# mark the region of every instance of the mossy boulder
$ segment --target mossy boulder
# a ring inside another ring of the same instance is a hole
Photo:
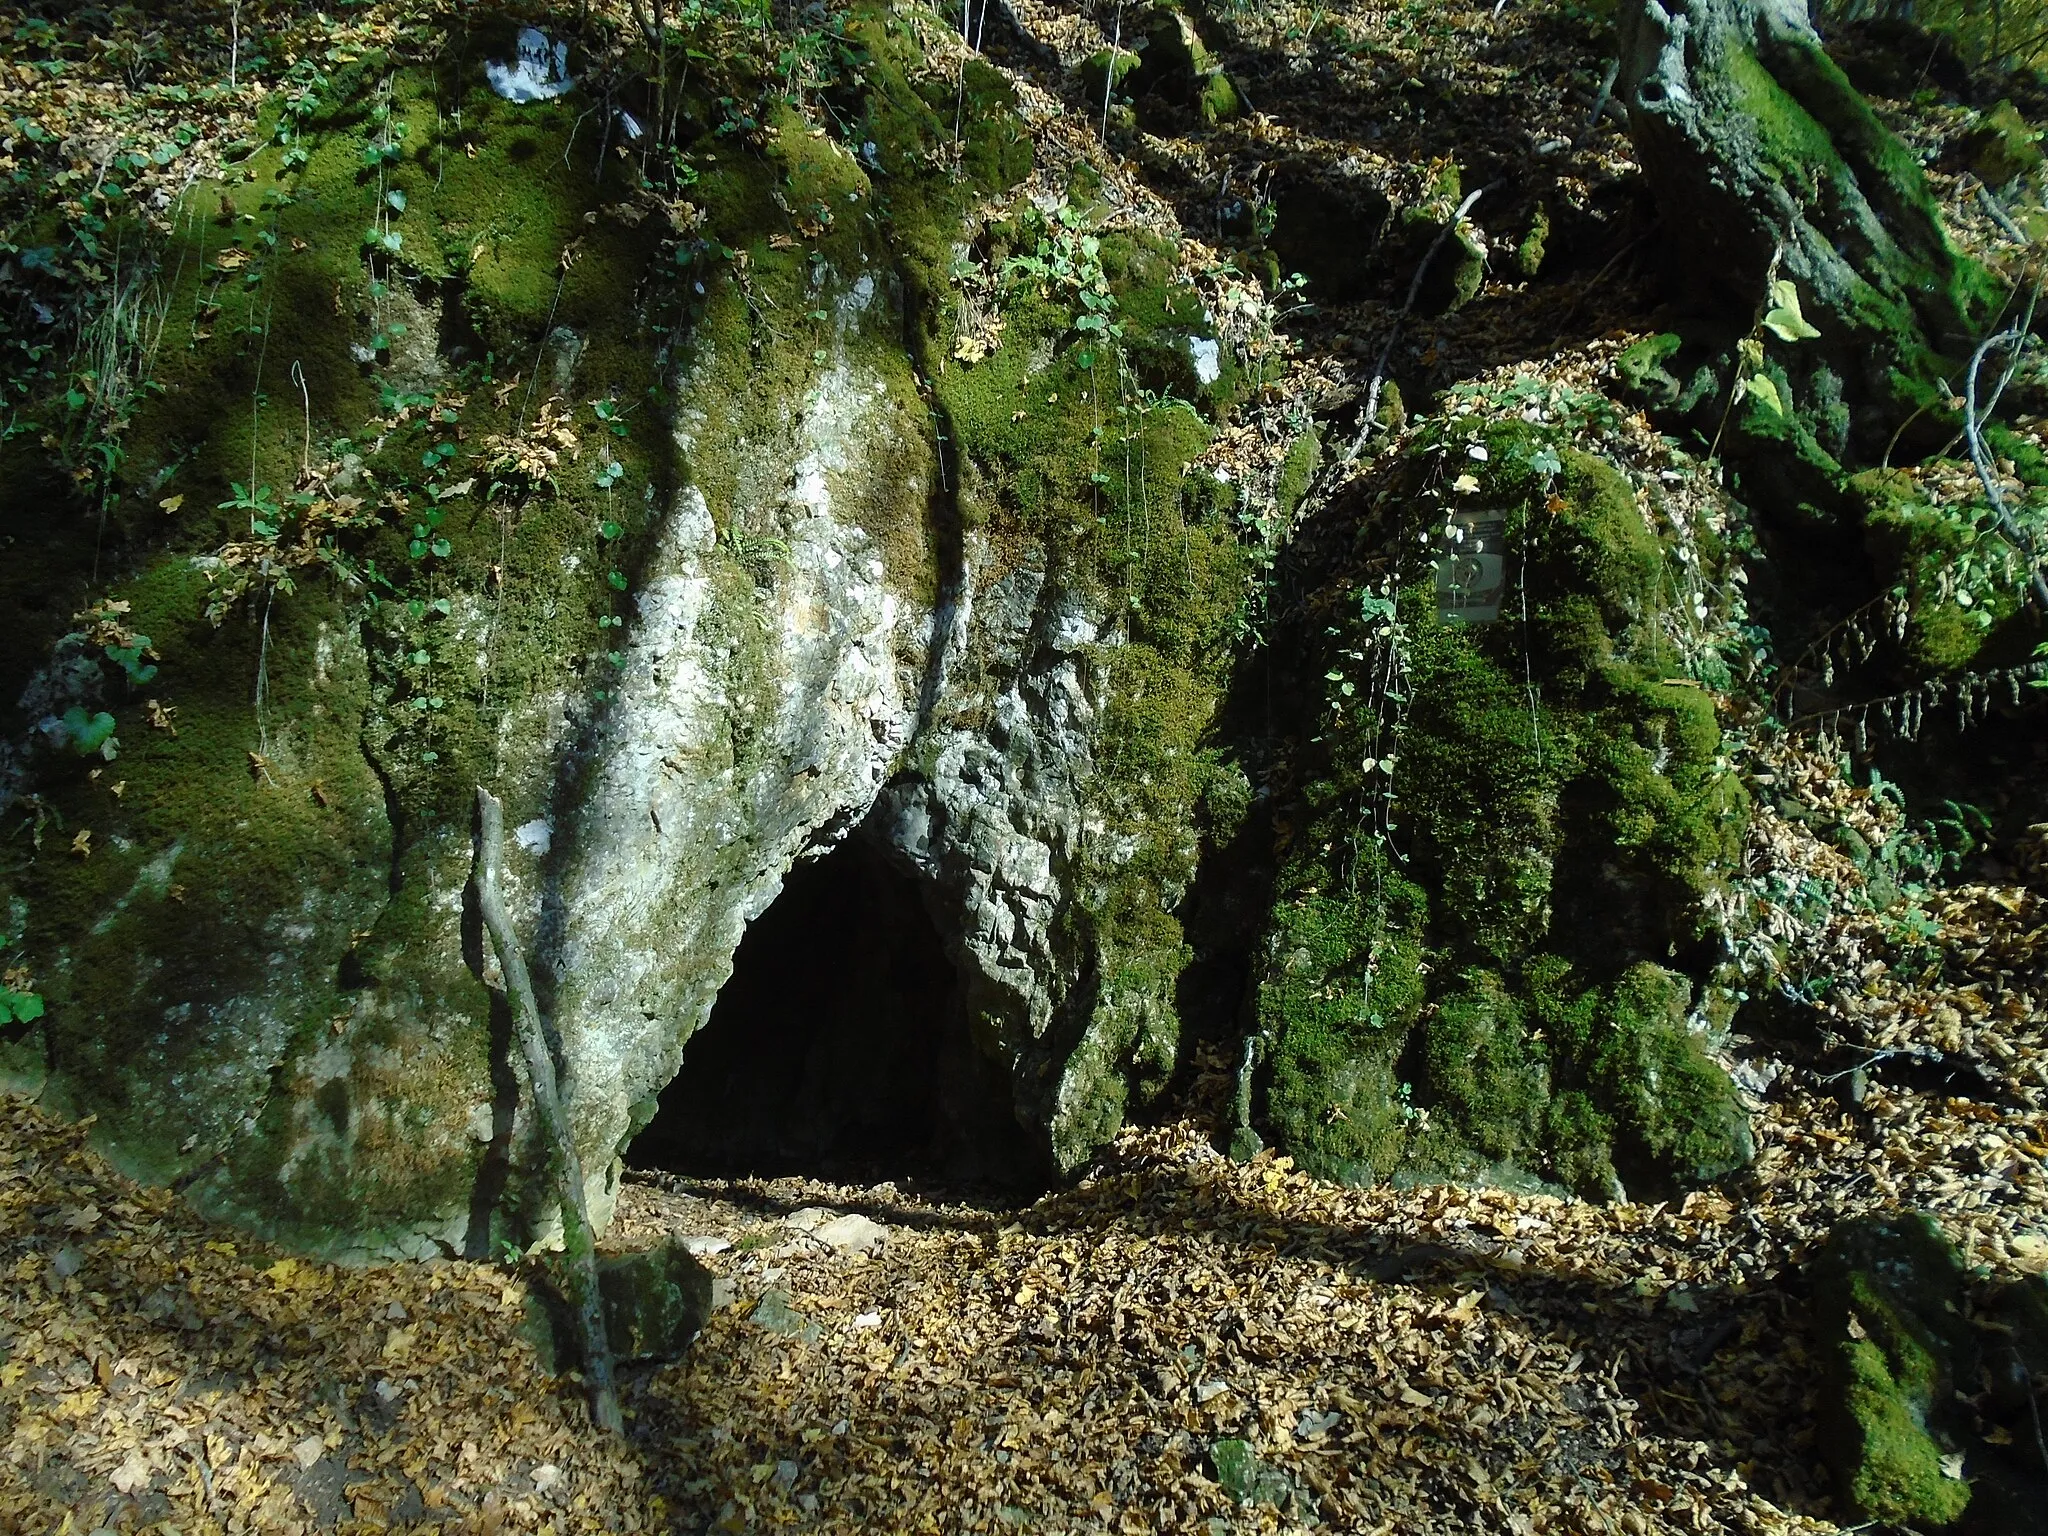
[[[848,15],[830,114],[760,88],[770,60],[715,53],[675,106],[685,170],[653,196],[591,123],[584,92],[517,104],[494,96],[481,73],[505,29],[492,21],[462,48],[358,58],[276,96],[254,157],[178,211],[159,253],[173,324],[105,518],[52,519],[34,466],[6,479],[0,519],[57,591],[10,640],[9,798],[32,809],[40,841],[0,872],[0,911],[20,913],[48,1012],[8,1042],[9,1078],[84,1116],[115,1161],[266,1237],[354,1259],[494,1250],[546,1236],[555,1218],[498,988],[466,894],[476,784],[508,804],[507,889],[554,1032],[595,1210],[608,1212],[621,1153],[719,992],[741,933],[795,860],[873,816],[926,886],[975,1007],[974,1034],[1048,1166],[1075,1167],[1173,1069],[1183,938],[1171,913],[1198,853],[1191,819],[1212,771],[1202,732],[1220,692],[1243,566],[1226,512],[1182,492],[1235,382],[1170,251],[1065,228],[1103,267],[1091,310],[1068,285],[1015,293],[1003,345],[979,368],[959,364],[955,264],[1032,162],[1012,88],[981,60],[960,73],[928,66],[906,11],[874,5]],[[62,727],[70,710],[115,722],[90,763]]]
[[[2039,1274],[1993,1285],[1968,1272],[1942,1229],[1924,1212],[1888,1212],[1856,1218],[1836,1227],[1809,1265],[1826,1377],[1820,1445],[1852,1517],[1929,1532],[1962,1531],[2011,1536],[2038,1528],[2040,1505],[2048,1490],[2035,1447],[2048,1355],[2048,1285]]]
[[[1737,422],[1725,448],[1751,465],[1799,459],[1808,480],[1883,462],[1900,430],[1915,422],[1934,444],[1949,430],[1927,414],[2002,300],[2000,282],[1951,245],[1918,157],[1882,123],[1824,48],[1804,8],[1777,0],[1705,0],[1680,18],[1658,6],[1624,6],[1619,13],[1617,100],[1622,103],[1692,307],[1731,337],[1751,331],[1772,278],[1793,285],[1814,334],[1771,332],[1762,337],[1786,408],[1780,421]],[[1810,487],[1795,498],[1825,505]]]
[[[1483,284],[1487,268],[1488,250],[1483,237],[1469,219],[1459,215],[1464,189],[1462,170],[1454,161],[1439,164],[1423,196],[1401,209],[1397,221],[1398,241],[1406,264],[1418,269],[1428,261],[1416,299],[1424,314],[1443,314],[1458,311],[1475,298]]]
[[[1712,950],[1711,896],[1738,854],[1747,799],[1726,769],[1713,699],[1694,672],[1718,673],[1699,626],[1706,599],[1674,589],[1675,561],[1635,484],[1561,435],[1482,410],[1426,422],[1360,517],[1375,576],[1329,587],[1311,607],[1321,638],[1302,642],[1319,672],[1301,686],[1321,702],[1293,771],[1305,788],[1278,814],[1279,876],[1257,1009],[1271,1064],[1264,1119],[1273,1140],[1318,1171],[1352,1179],[1455,1175],[1558,1182],[1588,1194],[1692,1184],[1729,1174],[1754,1153],[1744,1110],[1726,1075],[1708,1053],[1699,986],[1673,959]],[[1718,534],[1700,527],[1685,533],[1695,560],[1718,561]]]
[[[615,1359],[622,1361],[674,1361],[709,1319],[712,1308],[712,1275],[678,1241],[672,1240],[644,1250],[601,1257],[597,1271],[608,1337]]]
[[[2008,542],[1988,506],[1972,501],[1949,505],[1929,495],[1922,487],[1947,473],[1959,477],[1975,473],[1967,465],[1935,460],[1913,475],[1883,470],[1866,471],[1849,482],[1861,504],[1866,545],[1878,570],[1896,573],[1906,617],[1898,641],[1905,664],[1919,676],[1951,674],[1967,668],[1999,630],[2021,610],[2025,578],[2024,556]]]
[[[1954,1249],[1925,1214],[1861,1218],[1835,1230],[1814,1266],[1816,1308],[1829,1376],[1823,1444],[1847,1505],[1859,1516],[1931,1530],[1952,1528],[1970,1503],[1970,1485],[1961,1475],[1950,1405],[1957,1383],[1974,1375],[1975,1350],[1963,1313],[1965,1273]]]
[[[2037,175],[2043,167],[2044,157],[2037,133],[2010,101],[2001,101],[1979,116],[1962,143],[1971,169],[1987,186],[2000,190],[2019,177]]]
[[[682,1357],[713,1311],[713,1276],[678,1240],[668,1240],[645,1249],[599,1255],[597,1265],[600,1300],[613,1361],[620,1363],[670,1363]],[[526,1331],[539,1350],[545,1367],[557,1373],[581,1366],[582,1351],[578,1320],[556,1275],[532,1292]]]
[[[1081,82],[1097,114],[1116,97],[1136,104],[1142,117],[1168,113],[1189,113],[1209,128],[1238,115],[1242,108],[1239,94],[1189,15],[1175,6],[1161,6],[1146,20],[1131,28],[1138,37],[1136,49],[1100,49],[1080,65]]]

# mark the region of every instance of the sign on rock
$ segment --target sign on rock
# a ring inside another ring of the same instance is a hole
[[[1434,571],[1439,618],[1479,623],[1498,619],[1506,582],[1505,515],[1496,511],[1459,511],[1452,513],[1444,531],[1442,546]]]

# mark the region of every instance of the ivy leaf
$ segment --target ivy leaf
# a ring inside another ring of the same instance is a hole
[[[111,761],[113,754],[109,749],[116,726],[115,718],[104,710],[88,717],[82,707],[74,706],[63,715],[61,723],[63,732],[73,750],[80,756],[89,756],[97,752]]]
[[[15,992],[0,987],[0,1023],[30,1023],[43,1016],[44,1004],[40,996],[33,993]]]
[[[387,191],[384,199],[394,212],[402,213],[406,210],[408,201],[406,195],[401,189],[393,188]]]
[[[1764,374],[1750,374],[1742,380],[1742,391],[1780,417],[1789,416],[1785,402],[1774,381]]]
[[[1804,318],[1795,285],[1789,280],[1777,279],[1770,286],[1771,307],[1762,322],[1763,326],[1779,339],[1788,343],[1817,338],[1822,334]]]

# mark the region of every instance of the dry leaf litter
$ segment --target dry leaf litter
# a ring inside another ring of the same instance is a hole
[[[719,1308],[683,1363],[631,1376],[623,1440],[590,1430],[574,1382],[545,1375],[525,1332],[528,1276],[465,1261],[357,1271],[294,1259],[205,1227],[168,1193],[134,1187],[88,1150],[89,1131],[6,1100],[0,1148],[0,1524],[25,1532],[772,1530],[946,1532],[1819,1532],[1833,1529],[1812,1443],[1817,1378],[1797,1261],[1843,1215],[1902,1204],[1933,1211],[1970,1260],[2002,1275],[2048,1265],[2047,902],[2026,886],[1937,888],[1916,899],[1933,930],[1911,943],[1847,901],[1805,917],[1775,899],[1794,873],[1847,885],[1858,877],[1804,824],[1767,809],[1758,816],[1741,890],[1755,920],[1857,977],[1819,1002],[1823,1031],[1868,1071],[1859,1104],[1841,1090],[1838,1052],[1805,1064],[1739,1040],[1738,1076],[1754,1094],[1760,1160],[1745,1180],[1671,1204],[1600,1206],[1480,1188],[1346,1189],[1313,1180],[1271,1155],[1241,1166],[1213,1150],[1231,1079],[1222,1058],[1205,1059],[1176,1119],[1128,1131],[1082,1183],[1014,1211],[880,1187],[632,1176],[611,1242],[684,1236],[718,1277]],[[1842,781],[1829,758],[1779,745],[1768,752],[1779,803],[1861,817],[1875,839],[1897,830],[1889,805]],[[1968,1092],[1889,1077],[1888,1064],[1925,1045],[1967,1069]],[[1218,1481],[1239,1440],[1250,1458]]]

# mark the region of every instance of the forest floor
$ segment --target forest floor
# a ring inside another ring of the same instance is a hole
[[[1835,1530],[1813,1442],[1818,1375],[1799,1261],[1845,1215],[1904,1205],[1933,1212],[1973,1265],[2007,1276],[2048,1262],[2048,899],[2017,884],[1928,891],[1914,950],[1858,915],[1832,917],[1810,942],[1861,969],[1827,1019],[1871,1067],[1857,1088],[1764,1042],[1741,1042],[1761,1154],[1741,1179],[1676,1203],[1608,1205],[1451,1187],[1349,1189],[1312,1180],[1269,1154],[1236,1164],[1213,1149],[1230,1077],[1210,1058],[1166,1122],[1129,1130],[1082,1182],[1018,1209],[801,1180],[713,1181],[629,1175],[611,1244],[691,1236],[718,1278],[718,1308],[682,1364],[627,1373],[624,1437],[592,1431],[575,1381],[546,1374],[526,1331],[529,1273],[455,1260],[361,1271],[301,1260],[207,1227],[172,1194],[127,1182],[88,1149],[89,1126],[59,1124],[23,1099],[0,1102],[0,1529],[33,1532],[574,1531],[1205,1532],[1821,1532]],[[1864,810],[1823,764],[1780,760],[1779,784],[1853,816]],[[1939,1044],[1952,1076],[1890,1075],[1896,1052]],[[1799,824],[1765,815],[1752,852],[1800,844]],[[818,1232],[821,1212],[865,1216],[861,1222]]]
[[[623,1438],[590,1429],[576,1384],[547,1375],[526,1332],[529,1272],[460,1261],[356,1271],[294,1258],[205,1225],[172,1194],[127,1182],[88,1149],[89,1126],[59,1124],[23,1099],[0,1100],[0,1530],[38,1532],[548,1531],[1241,1532],[1835,1531],[1813,1438],[1819,1377],[1799,1263],[1844,1215],[1902,1205],[1933,1211],[1970,1261],[2000,1275],[2048,1267],[2048,919],[2043,863],[1916,897],[1911,928],[1844,903],[1782,934],[1846,982],[1819,1008],[1816,1042],[1736,1041],[1737,1078],[1752,1095],[1760,1158],[1742,1178],[1675,1203],[1597,1205],[1483,1189],[1349,1189],[1313,1181],[1273,1156],[1236,1164],[1214,1150],[1229,1078],[1210,1058],[1162,1122],[1128,1130],[1078,1185],[1011,1209],[881,1187],[629,1177],[610,1242],[699,1237],[723,1301],[682,1364],[628,1373]],[[1537,285],[1495,271],[1475,303],[1405,334],[1395,371],[1424,389],[1646,328],[1653,312],[1624,135],[1590,119],[1602,61],[1577,7],[1416,5],[1248,9],[1216,43],[1258,113],[1209,134],[1145,134],[1111,170],[1136,213],[1190,236],[1194,267],[1231,189],[1301,170],[1411,186],[1460,153],[1489,180],[1480,222],[1528,177],[1579,199],[1578,239],[1604,254]],[[1299,425],[1361,393],[1408,277],[1382,272],[1368,294],[1289,319],[1296,356],[1218,451],[1276,460]],[[1789,871],[1854,884],[1800,820],[1764,808],[1752,836],[1750,881]],[[1877,813],[1820,758],[1785,752],[1773,767],[1781,797],[1867,822]],[[1019,4],[1016,12],[1070,64],[1116,35],[1116,10]],[[2000,254],[1965,177],[1936,183],[1965,240]],[[877,1222],[861,1252],[813,1236],[818,1209]],[[1075,105],[1041,92],[1044,133],[1089,141]],[[36,88],[100,111],[87,84]],[[1947,1075],[1913,1066],[1938,1049]]]

